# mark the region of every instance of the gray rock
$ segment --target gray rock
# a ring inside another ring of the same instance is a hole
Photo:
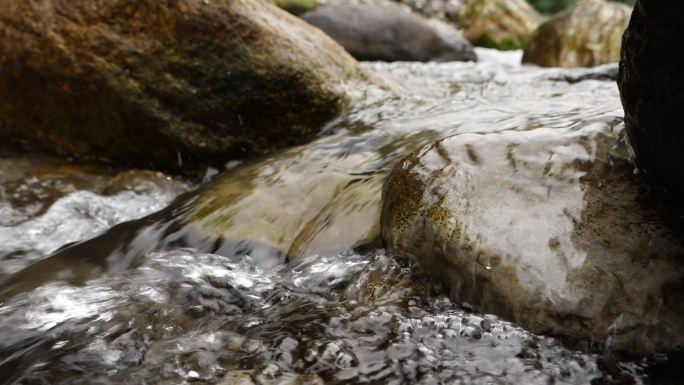
[[[681,71],[684,67],[684,56],[677,51],[684,43],[684,2],[672,0],[639,0],[636,5],[630,22],[623,39],[618,83],[625,112],[626,128],[630,143],[635,153],[638,166],[657,182],[676,192],[680,197],[684,196],[684,152],[681,147],[684,142],[684,78]]]
[[[431,21],[422,17],[399,5],[391,3],[381,4],[355,4],[334,3],[320,6],[315,10],[302,15],[303,19],[321,29],[339,43],[350,53],[359,60],[402,61],[476,61],[476,56],[469,42],[463,38],[456,29],[436,20]]]
[[[684,240],[679,213],[672,202],[649,187],[634,171],[625,154],[628,150],[609,123],[595,123],[579,129],[541,129],[484,134],[467,134],[450,137],[413,153],[395,166],[383,190],[382,237],[390,252],[412,257],[448,286],[455,301],[472,303],[477,310],[501,315],[537,332],[604,341],[614,349],[640,353],[673,350],[684,346],[684,304],[682,297],[684,286]]]

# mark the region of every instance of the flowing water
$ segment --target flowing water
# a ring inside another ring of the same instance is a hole
[[[153,173],[130,176],[62,165],[38,157],[31,161],[12,153],[2,153],[0,209],[0,384],[318,384],[322,383],[523,384],[598,384],[679,383],[664,367],[672,357],[656,355],[628,360],[600,350],[602,341],[565,341],[538,335],[444,295],[442,288],[410,261],[386,254],[377,238],[381,182],[396,160],[415,148],[445,136],[463,133],[579,127],[588,124],[620,125],[622,112],[615,82],[592,80],[576,81],[581,71],[518,66],[514,57],[480,51],[488,60],[478,63],[417,64],[413,63],[367,64],[368,68],[386,78],[396,92],[366,89],[352,112],[330,124],[316,141],[258,161],[229,165],[229,170],[196,191],[181,195],[166,209],[159,211],[188,186]],[[73,245],[66,244],[100,235],[96,239]]]

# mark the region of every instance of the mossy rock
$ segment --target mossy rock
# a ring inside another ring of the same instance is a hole
[[[524,42],[510,38],[505,38],[499,41],[494,40],[489,34],[484,34],[479,40],[474,43],[477,46],[496,49],[501,50],[518,50],[524,48]]]
[[[527,46],[524,53],[523,62],[550,67],[590,67],[619,61],[622,35],[629,21],[631,13],[631,7],[623,4],[601,0],[582,0],[572,7],[541,24]]]
[[[412,258],[447,286],[454,301],[471,303],[478,312],[492,313],[518,323],[532,331],[594,341],[603,341],[614,350],[640,354],[681,349],[684,345],[684,276],[681,207],[672,197],[652,188],[638,175],[634,174],[626,146],[613,124],[603,122],[565,129],[550,128],[452,136],[415,151],[395,166],[384,185],[381,231],[384,244],[391,253]]]
[[[0,63],[0,139],[66,154],[107,160],[119,164],[154,168],[177,173],[195,173],[228,160],[266,153],[276,148],[301,143],[313,137],[322,125],[346,109],[351,99],[344,90],[348,84],[365,82],[368,78],[356,61],[322,32],[269,3],[256,0],[234,1],[179,0],[174,2],[111,0],[55,0],[48,7],[40,0],[6,0],[0,15],[0,35],[3,43]]]
[[[465,37],[476,45],[491,48],[506,50],[520,49],[524,46],[542,20],[541,15],[536,11],[524,0],[469,0],[464,4],[459,17],[459,22],[464,31]]]

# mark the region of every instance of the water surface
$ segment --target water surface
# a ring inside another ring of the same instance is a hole
[[[369,63],[365,65],[392,83],[395,94],[374,89],[356,90],[363,95],[352,112],[329,125],[314,143],[276,153],[267,159],[231,165],[231,170],[198,191],[181,197],[160,213],[117,227],[94,240],[66,249],[61,258],[45,258],[67,243],[90,238],[123,221],[139,218],[160,209],[184,189],[128,188],[113,192],[74,182],[66,189],[10,175],[4,178],[0,203],[0,257],[4,276],[18,271],[23,282],[0,302],[0,384],[235,384],[366,383],[389,384],[556,384],[667,383],[667,377],[655,377],[650,368],[667,364],[668,356],[627,359],[598,351],[602,341],[563,341],[530,333],[522,328],[445,296],[441,287],[408,261],[386,254],[377,240],[381,184],[395,161],[416,148],[445,136],[463,133],[577,127],[595,122],[618,124],[623,116],[615,83],[593,80],[570,83],[563,79],[580,71],[517,66],[511,58],[487,52],[491,60],[478,63]],[[7,154],[2,161],[17,165],[17,158]],[[86,171],[87,181],[97,175]],[[29,262],[45,261],[27,268]]]

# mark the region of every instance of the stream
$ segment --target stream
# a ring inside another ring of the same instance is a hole
[[[520,326],[446,296],[445,289],[402,256],[388,255],[378,237],[382,182],[395,163],[411,151],[450,135],[538,129],[570,129],[591,125],[622,126],[622,109],[615,81],[577,79],[589,70],[547,69],[519,65],[520,52],[503,53],[479,49],[480,63],[363,63],[391,85],[392,92],[380,89],[354,90],[358,99],[351,112],[329,124],[313,142],[249,162],[229,162],[226,171],[208,170],[204,183],[178,180],[154,172],[109,170],[98,166],[78,166],[43,155],[22,156],[4,149],[0,156],[0,384],[531,384],[675,384],[681,381],[676,356],[627,357],[613,353],[599,341],[575,341],[531,333]]]

